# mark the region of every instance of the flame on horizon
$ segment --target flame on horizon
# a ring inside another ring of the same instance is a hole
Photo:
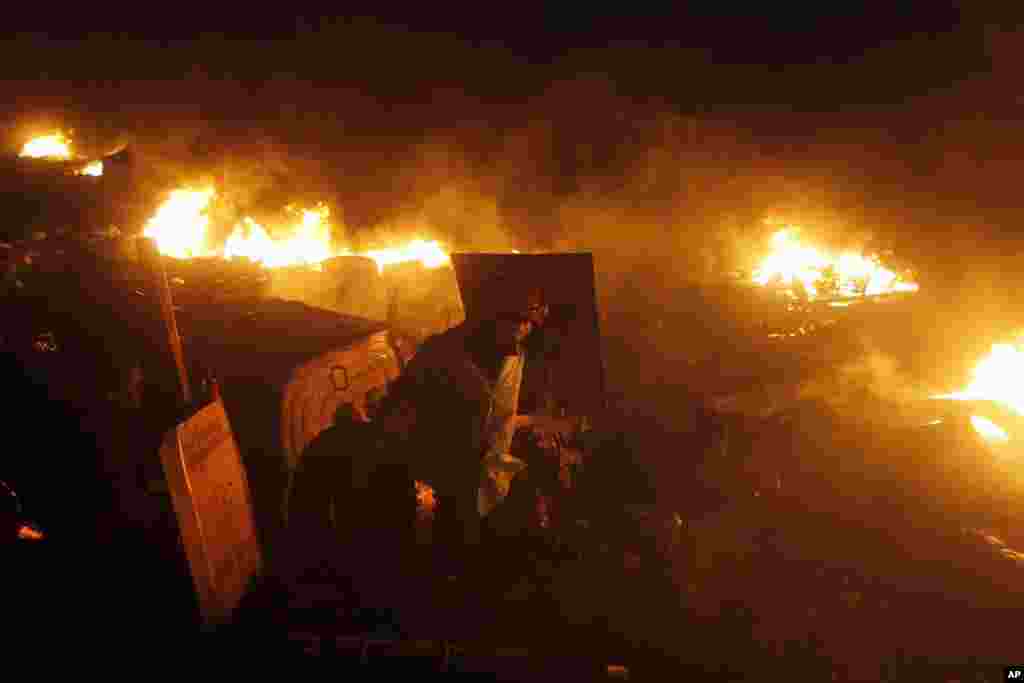
[[[19,156],[28,158],[60,160],[68,160],[72,159],[71,140],[60,131],[54,133],[34,138],[23,146]]]
[[[246,258],[270,268],[298,265],[317,265],[337,254],[331,247],[329,210],[322,205],[314,209],[303,209],[299,221],[287,231],[287,235],[279,239],[273,239],[265,228],[249,217],[244,218],[242,224],[236,227],[224,245],[223,256],[228,259],[236,257]]]
[[[207,232],[210,221],[208,211],[215,194],[212,188],[203,189],[181,189],[173,191],[147,223],[143,232],[144,236],[155,239],[159,252],[175,258],[190,258],[210,255],[211,251],[207,244]]]
[[[809,300],[825,297],[836,296],[847,298],[902,292],[918,292],[919,286],[915,283],[906,281],[894,272],[881,264],[877,256],[867,256],[853,252],[844,252],[837,255],[802,243],[796,237],[797,229],[790,227],[774,233],[771,241],[772,249],[754,272],[753,281],[762,286],[780,284],[788,288],[790,292],[802,288]]]
[[[250,217],[244,217],[234,228],[222,246],[210,245],[208,233],[210,222],[208,211],[217,193],[209,189],[180,189],[173,192],[148,222],[144,231],[145,236],[155,238],[160,253],[176,258],[219,256],[226,259],[245,258],[268,268],[299,266],[319,267],[324,261],[337,256],[363,256],[374,260],[381,274],[387,266],[408,262],[419,262],[429,270],[450,265],[450,255],[439,242],[413,239],[402,245],[357,253],[332,245],[329,209],[322,204],[313,209],[286,208],[296,219],[278,228],[269,229]]]
[[[374,260],[377,264],[379,273],[387,266],[405,262],[418,261],[425,267],[431,269],[441,267],[450,264],[450,257],[436,241],[427,241],[416,239],[401,247],[368,251],[361,254]]]
[[[989,355],[979,361],[973,370],[971,381],[963,391],[937,396],[933,398],[972,401],[994,401],[1008,408],[1017,414],[1024,416],[1024,347],[1019,344],[994,344]],[[1006,431],[986,418],[974,414],[970,420],[975,429],[982,437],[991,442],[1004,443],[1011,439]]]

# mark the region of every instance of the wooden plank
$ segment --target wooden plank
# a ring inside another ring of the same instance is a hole
[[[262,571],[262,557],[255,526],[247,477],[235,438],[222,403],[218,399],[166,434],[161,451],[161,456],[198,598],[204,624],[213,625],[227,622],[241,601],[251,583]]]
[[[185,405],[191,404],[192,400],[191,389],[183,355],[181,340],[178,330],[169,284],[162,256],[159,252],[155,240],[148,238],[139,238],[138,243],[140,258],[151,271],[154,284],[158,297],[159,305],[166,329],[168,346],[174,359],[179,379],[182,400]]]

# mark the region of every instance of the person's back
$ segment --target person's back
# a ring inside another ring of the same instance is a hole
[[[399,551],[411,535],[415,513],[414,489],[403,454],[392,446],[386,424],[371,423],[361,411],[346,411],[344,406],[335,417],[335,423],[315,438],[303,453],[293,481],[287,530],[288,560],[282,567],[287,579],[296,581],[311,570],[326,566],[335,574],[353,579],[358,592],[370,592],[372,583],[366,577],[388,575],[387,568],[399,563]]]
[[[343,522],[352,518],[355,459],[367,457],[366,451],[374,449],[376,431],[371,423],[352,418],[338,416],[333,424],[313,439],[303,452],[295,472],[289,504],[288,530],[290,536],[320,534],[331,530],[344,536],[346,531]]]

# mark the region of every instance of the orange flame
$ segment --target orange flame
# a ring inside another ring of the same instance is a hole
[[[330,227],[328,222],[329,212],[325,206],[310,210],[303,210],[301,220],[291,230],[288,236],[278,240],[273,239],[264,228],[250,218],[243,219],[243,224],[236,227],[225,244],[223,254],[225,258],[244,257],[270,268],[297,265],[318,265],[336,254],[331,248]]]
[[[193,189],[181,189],[173,191],[147,223],[143,235],[155,239],[159,252],[175,258],[187,258],[209,255],[211,251],[206,245],[207,233],[210,220],[208,214],[209,206],[214,196],[214,190],[210,188],[197,190]]]
[[[934,398],[972,401],[992,401],[1000,403],[1019,415],[1024,415],[1024,348],[1019,344],[994,344],[990,354],[977,363],[973,371],[972,380],[964,391],[934,397]],[[974,414],[971,418],[972,427],[987,441],[995,443],[1004,443],[1010,440],[1008,433],[1003,429],[986,418]]]
[[[438,268],[450,263],[449,256],[436,241],[427,241],[416,239],[401,247],[369,251],[361,254],[374,260],[377,264],[379,273],[383,271],[386,266],[407,262],[418,261],[428,268]]]
[[[68,160],[72,158],[71,145],[71,140],[60,131],[51,134],[34,138],[24,145],[19,156],[29,158],[63,160]]]
[[[994,344],[990,353],[975,366],[972,380],[966,390],[936,397],[957,400],[978,400],[999,402],[1020,415],[1024,415],[1024,348],[1017,344]]]
[[[81,169],[76,171],[76,175],[81,175],[95,177],[103,177],[104,167],[103,161],[99,160],[91,162]]]
[[[420,516],[432,516],[436,508],[437,503],[435,495],[434,489],[422,481],[415,481],[417,509]]]
[[[891,293],[916,291],[920,288],[916,283],[904,281],[899,275],[881,265],[877,256],[868,257],[854,252],[844,252],[837,256],[799,242],[795,236],[796,229],[789,228],[776,232],[772,238],[772,251],[761,263],[754,273],[753,281],[758,285],[765,286],[777,282],[787,287],[801,286],[810,300],[834,293],[821,291],[832,278],[835,294],[842,297],[870,296]]]
[[[978,434],[988,441],[999,443],[1006,443],[1010,440],[1007,432],[991,421],[986,418],[977,415],[970,417],[970,422]]]
[[[220,249],[207,244],[207,232],[210,222],[207,213],[215,195],[212,189],[180,189],[172,193],[147,224],[143,235],[155,238],[161,253],[176,258],[219,255],[227,259],[245,258],[269,268],[302,265],[317,266],[331,257],[353,255],[349,250],[332,246],[329,210],[324,206],[298,211],[292,206],[287,209],[299,217],[293,224],[274,230],[269,230],[250,217],[245,217],[233,230]],[[359,254],[375,261],[379,273],[392,264],[417,261],[432,269],[450,265],[450,257],[444,247],[436,241],[413,239],[404,245],[367,251]]]

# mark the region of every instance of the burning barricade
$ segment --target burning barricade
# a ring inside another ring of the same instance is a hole
[[[275,228],[269,228],[249,217],[243,217],[219,245],[211,221],[212,206],[218,195],[212,188],[183,188],[172,192],[147,223],[143,234],[156,240],[160,252],[179,260],[222,259],[232,262],[252,264],[267,272],[269,295],[299,301],[349,315],[387,321],[406,337],[420,340],[457,324],[463,319],[462,307],[447,251],[438,242],[415,239],[394,247],[373,248],[357,253],[333,240],[329,209],[321,204],[311,208],[286,207],[284,220]]]
[[[802,243],[798,237],[798,229],[790,227],[776,232],[771,239],[772,250],[763,260],[753,274],[755,284],[779,289],[791,298],[807,301],[823,300],[838,303],[857,298],[919,291],[919,285],[883,265],[878,255],[865,255],[851,251],[845,251],[837,254]]]

